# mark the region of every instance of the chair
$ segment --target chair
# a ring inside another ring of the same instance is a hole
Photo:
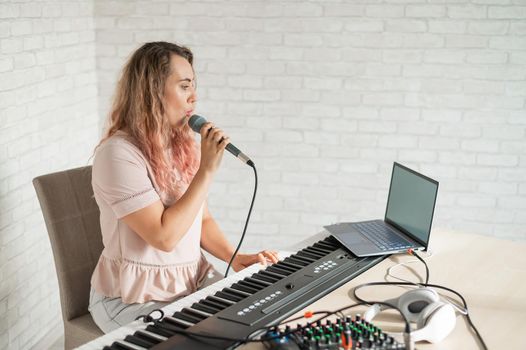
[[[39,200],[52,248],[59,285],[64,331],[65,349],[76,347],[104,334],[94,322],[88,310],[91,276],[103,249],[99,217],[99,209],[93,196],[91,181],[91,166],[87,166],[40,176],[32,180]]]

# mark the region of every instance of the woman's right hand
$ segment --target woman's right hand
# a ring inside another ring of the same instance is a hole
[[[213,173],[219,168],[225,148],[230,141],[229,137],[225,135],[221,129],[217,128],[211,123],[207,122],[202,126],[200,131],[201,139],[201,151],[200,170],[211,173]]]

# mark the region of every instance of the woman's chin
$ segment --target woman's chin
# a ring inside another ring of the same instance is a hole
[[[170,121],[170,126],[175,130],[181,130],[187,127],[189,128],[188,123],[188,118],[186,117],[182,118],[184,119],[180,119],[176,121]]]

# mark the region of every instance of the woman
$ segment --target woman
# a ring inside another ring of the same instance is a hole
[[[137,316],[146,314],[221,278],[201,253],[202,248],[221,260],[228,262],[234,251],[208,210],[206,199],[213,177],[219,166],[229,138],[219,129],[207,122],[202,128],[200,148],[196,143],[188,122],[197,101],[192,53],[189,49],[168,42],[151,42],[140,47],[127,62],[118,85],[110,117],[109,129],[96,149],[92,173],[92,184],[96,201],[100,209],[100,218],[104,249],[93,274],[89,309],[97,325],[106,333],[134,320]],[[263,251],[257,254],[237,254],[231,266],[238,271],[254,263],[277,262],[277,253],[270,251]]]

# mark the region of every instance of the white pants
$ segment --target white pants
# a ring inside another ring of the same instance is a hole
[[[144,303],[139,303],[129,304],[123,303],[121,297],[107,297],[99,294],[92,288],[90,292],[89,310],[93,319],[97,325],[104,333],[108,333],[135,320],[139,315],[148,315],[152,310],[159,309],[175,301],[169,302],[151,301]],[[204,288],[224,278],[219,272],[213,270],[214,274],[209,274],[199,289]],[[157,313],[152,315],[154,317],[160,317]]]

